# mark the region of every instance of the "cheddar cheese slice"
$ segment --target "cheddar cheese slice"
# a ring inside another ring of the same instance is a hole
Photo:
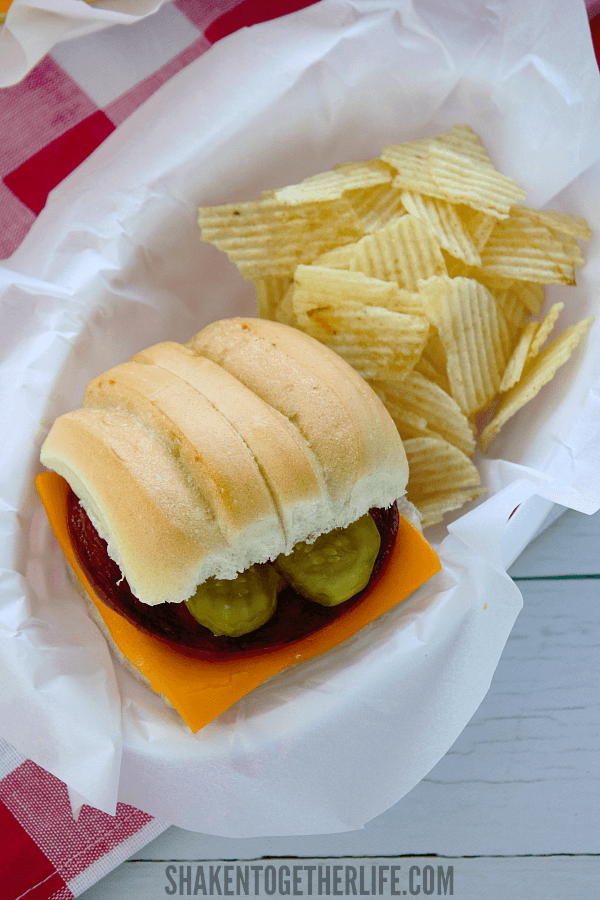
[[[401,516],[395,546],[386,566],[359,604],[315,633],[278,648],[254,653],[244,658],[214,661],[197,660],[176,652],[157,639],[143,633],[108,607],[97,597],[78,564],[67,529],[67,508],[68,484],[60,475],[50,472],[37,475],[36,486],[55,536],[70,564],[97,608],[117,647],[150,682],[154,690],[165,694],[194,734],[267,679],[290,666],[318,655],[337,645],[407,597],[442,568],[438,556],[423,536],[408,520]]]

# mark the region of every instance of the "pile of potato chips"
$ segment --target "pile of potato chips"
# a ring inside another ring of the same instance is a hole
[[[575,268],[585,263],[577,239],[588,240],[592,235],[585,220],[560,212],[534,210],[521,205],[526,192],[513,180],[497,172],[472,128],[459,124],[442,135],[385,147],[379,159],[341,165],[297,184],[264,193],[259,201],[200,208],[201,238],[226,252],[244,277],[255,283],[259,315],[297,327],[338,352],[371,384],[388,409],[404,441],[410,469],[407,497],[419,508],[424,527],[440,522],[445,511],[456,509],[481,494],[479,474],[471,459],[477,443],[485,453],[503,424],[537,393],[567,360],[592,322],[591,317],[569,328],[542,349],[564,304],[556,302],[540,322],[545,284],[575,284]]]

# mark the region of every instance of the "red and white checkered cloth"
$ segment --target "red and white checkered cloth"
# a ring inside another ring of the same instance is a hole
[[[24,758],[5,742],[0,741],[0,897],[5,900],[70,900],[84,891],[168,827],[145,813],[124,804],[117,804],[117,813],[114,817],[84,805],[76,822],[73,817],[66,786],[33,762]]]
[[[47,195],[146,99],[176,73],[209,49],[214,42],[238,29],[310,6],[314,0],[173,0],[154,15],[128,26],[117,26],[56,46],[20,84],[0,90],[0,258],[6,259],[18,247],[46,202]],[[0,740],[0,899],[10,900],[66,900],[76,897],[168,827],[129,805],[119,804],[114,817],[84,805],[76,822],[72,815],[67,786]],[[588,0],[587,4],[597,56],[600,60],[600,0]]]
[[[82,38],[58,44],[19,84],[0,91],[0,260],[9,257],[20,244],[44,205],[48,194],[136,109],[166,81],[209,49],[217,41],[240,28],[290,13],[311,5],[314,0],[175,0],[166,4],[154,15],[127,26],[118,25]]]

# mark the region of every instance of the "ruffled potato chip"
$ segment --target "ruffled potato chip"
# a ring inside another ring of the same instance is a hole
[[[348,191],[367,188],[376,185],[392,183],[392,168],[380,160],[370,160],[363,162],[351,163],[338,165],[331,171],[306,178],[301,183],[276,190],[273,195],[276,201],[289,205],[299,205],[307,203],[340,198]]]
[[[486,275],[494,275],[513,280],[544,283],[575,284],[574,268],[584,263],[578,243],[570,236],[558,237],[547,227],[524,216],[516,215],[497,224],[491,234],[481,254],[481,268]]]
[[[532,322],[527,324],[508,362],[499,387],[499,392],[503,393],[509,390],[520,378],[524,368],[533,341],[540,324],[536,322]]]
[[[260,201],[200,208],[202,238],[225,250],[245,278],[254,280],[259,315],[300,328],[338,352],[372,384],[386,406],[404,440],[411,467],[409,494],[421,511],[424,527],[439,522],[446,511],[457,509],[480,494],[479,477],[472,462],[477,422],[487,422],[478,440],[484,453],[504,423],[538,392],[568,358],[592,320],[573,326],[542,350],[564,304],[554,303],[542,321],[530,321],[542,311],[546,284],[573,285],[576,268],[585,262],[578,241],[592,237],[586,220],[555,210],[537,210],[521,205],[526,193],[514,180],[498,172],[475,131],[464,123],[435,136],[384,147],[380,159],[336,165],[332,170],[284,188],[263,191]]]
[[[435,277],[421,283],[420,290],[427,316],[436,329],[444,349],[447,361],[447,372],[452,395],[467,416],[471,416],[489,405],[497,393],[510,352],[510,338],[506,321],[489,291],[476,280],[464,278]]]
[[[468,456],[472,455],[475,449],[475,441],[472,427],[454,399],[437,385],[413,369],[400,383],[381,381],[372,381],[371,385],[378,394],[394,418],[399,418],[399,410],[408,411],[424,419],[427,427],[422,435],[439,436],[461,450]]]
[[[418,437],[406,440],[404,444],[409,465],[409,479],[407,487],[407,497],[420,510],[427,508],[428,501],[441,495],[453,494],[456,503],[456,495],[462,488],[471,488],[480,486],[480,478],[478,470],[467,456],[462,451],[438,437]],[[465,502],[473,496],[466,495]]]
[[[566,363],[593,321],[593,317],[589,317],[579,323],[568,328],[558,337],[527,366],[521,378],[502,398],[495,409],[493,417],[481,433],[479,443],[482,450],[486,452],[492,441],[504,424],[528,402],[534,398],[545,384],[549,382],[559,368]]]
[[[363,232],[360,222],[348,201],[344,199],[288,206],[273,199],[265,199],[261,201],[200,208],[199,219],[202,240],[213,244],[225,252],[244,278],[255,279],[270,276],[292,275],[298,264],[310,262],[326,250],[357,240]]]
[[[266,276],[259,279],[255,279],[254,282],[257,306],[259,317],[272,320],[277,320],[280,307],[284,297],[290,285],[292,280],[290,276]]]
[[[547,227],[551,230],[558,234],[569,235],[575,238],[588,241],[592,236],[591,228],[585,219],[568,214],[563,212],[551,210],[538,210],[522,206],[516,206],[511,212],[513,216],[518,215],[526,217]]]
[[[365,233],[376,231],[386,225],[394,219],[404,215],[406,211],[401,200],[401,191],[389,184],[377,185],[379,186],[348,192],[346,195],[360,221]]]
[[[466,222],[460,217],[457,206],[448,202],[408,191],[403,191],[401,196],[403,204],[409,214],[414,215],[426,224],[432,231],[440,248],[444,249],[452,256],[462,260],[468,265],[478,265],[482,262],[476,244]]]
[[[374,306],[369,306],[354,300],[347,300],[339,304],[327,304],[316,306],[294,291],[292,295],[292,305],[300,328],[337,352],[366,379],[380,380],[384,378],[401,381],[414,366],[421,354],[429,332],[429,321],[423,316],[411,316]]]
[[[421,518],[421,523],[423,528],[430,527],[443,521],[443,517],[445,513],[456,510],[460,508],[467,503],[475,499],[485,492],[485,488],[478,487],[467,490],[451,491],[443,491],[436,495],[421,499],[419,502],[419,510]]]
[[[349,265],[352,270],[385,280],[393,281],[410,291],[415,291],[420,280],[446,272],[446,268],[440,247],[430,229],[424,223],[414,216],[407,214],[389,222],[386,226],[361,238],[355,245],[355,252]]]
[[[553,305],[548,312],[544,319],[540,322],[528,352],[527,358],[530,359],[537,355],[540,349],[552,331],[561,311],[564,307],[564,303],[560,302]]]

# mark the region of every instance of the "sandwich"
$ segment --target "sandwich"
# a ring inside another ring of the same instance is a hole
[[[359,604],[385,569],[394,550],[409,469],[401,438],[383,404],[364,380],[332,350],[289,326],[267,320],[238,318],[213,322],[185,344],[158,343],[93,379],[86,388],[81,408],[58,417],[42,446],[41,462],[66,482],[66,525],[76,561],[96,599],[141,632],[186,659],[187,663],[249,658],[299,644]]]

